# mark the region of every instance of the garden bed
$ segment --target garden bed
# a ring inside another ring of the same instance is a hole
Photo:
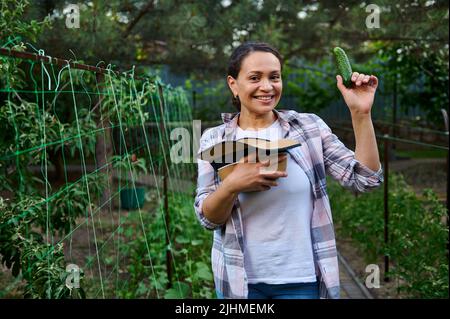
[[[328,186],[335,225],[338,249],[353,268],[363,284],[369,273],[365,272],[367,264],[376,264],[380,271],[380,288],[371,290],[374,296],[378,298],[448,298],[448,229],[445,223],[446,217],[446,210],[435,194],[430,190],[424,191],[419,198],[401,175],[389,174],[389,242],[385,245],[384,238],[384,215],[383,188],[356,197],[349,192],[345,191],[335,181],[329,181]],[[390,255],[389,274],[390,282],[384,282],[384,255]]]

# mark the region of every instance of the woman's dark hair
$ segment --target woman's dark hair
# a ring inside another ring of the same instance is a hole
[[[277,57],[282,68],[283,63],[283,59],[280,53],[274,48],[270,45],[266,43],[262,42],[245,42],[236,48],[231,55],[229,62],[228,69],[228,75],[236,79],[240,71],[242,62],[250,53],[258,51],[271,53]],[[232,96],[232,101],[234,106],[240,111],[241,109],[241,104],[239,98]]]

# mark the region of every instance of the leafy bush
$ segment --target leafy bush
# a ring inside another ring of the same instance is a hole
[[[45,243],[41,232],[31,230],[34,223],[38,220],[44,218],[46,212],[42,204],[46,201],[42,198],[30,196],[17,203],[9,203],[0,197],[0,238],[0,254],[2,257],[2,262],[7,268],[11,268],[13,276],[16,277],[22,272],[22,277],[26,282],[24,294],[24,298],[75,298],[84,297],[84,292],[82,288],[78,289],[70,289],[65,285],[66,279],[69,274],[66,270],[62,244],[52,245]]]
[[[202,229],[192,211],[193,197],[188,194],[172,193],[169,197],[171,250],[174,259],[173,268],[173,283],[172,288],[167,289],[168,280],[166,266],[166,228],[162,200],[154,215],[143,214],[142,218],[145,226],[146,235],[144,236],[138,224],[140,223],[137,212],[131,212],[129,218],[136,220],[119,231],[131,240],[124,241],[120,248],[120,255],[129,260],[127,270],[130,275],[130,280],[127,280],[118,292],[118,296],[125,298],[212,298],[214,294],[213,279],[210,264],[210,254],[212,241],[211,233]]]
[[[383,188],[355,197],[349,192],[344,192],[336,182],[329,182],[329,192],[334,218],[338,232],[337,236],[351,237],[357,245],[368,263],[375,263],[380,260],[384,254],[388,254],[393,265],[389,275],[401,283],[399,290],[414,298],[448,298],[448,260],[446,246],[448,242],[448,230],[443,220],[446,215],[446,209],[437,199],[436,195],[429,189],[424,191],[423,198],[419,198],[401,175],[391,174],[389,178],[389,243],[384,245],[384,231]]]

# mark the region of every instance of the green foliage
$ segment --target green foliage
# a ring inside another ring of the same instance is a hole
[[[424,51],[423,48],[430,48],[427,43],[419,42],[417,43],[390,45],[382,47],[378,52],[383,68],[383,72],[387,80],[388,90],[393,91],[395,83],[400,99],[401,110],[405,112],[418,106],[425,115],[427,124],[435,128],[441,127],[444,131],[444,122],[442,118],[441,109],[446,109],[449,104],[449,55],[448,46],[433,51],[431,50]]]
[[[66,123],[61,123],[56,115],[52,114],[50,107],[45,110],[40,109],[36,103],[31,103],[23,100],[18,96],[19,102],[9,101],[4,105],[0,107],[0,119],[2,123],[3,133],[0,137],[0,155],[4,160],[0,167],[4,181],[0,187],[11,191],[15,185],[21,185],[30,190],[36,187],[35,182],[43,182],[25,170],[26,166],[40,163],[43,159],[50,160],[49,149],[53,148],[55,151],[63,147],[67,148],[73,157],[83,144],[85,150],[83,155],[88,156],[95,152],[95,135],[87,133],[97,128],[87,109],[80,109],[78,122]],[[24,171],[8,173],[8,166],[14,165]]]
[[[104,101],[101,106],[103,116],[108,119],[109,123],[118,125],[133,126],[137,126],[144,121],[149,119],[149,113],[144,111],[144,107],[150,103],[152,96],[156,94],[156,87],[154,84],[142,85],[142,92],[139,92],[135,83],[132,79],[128,79],[124,77],[118,77],[111,75],[107,75],[105,79],[105,91],[106,95]]]
[[[62,244],[49,245],[49,241],[56,234],[68,234],[74,225],[77,217],[86,215],[87,210],[96,208],[90,203],[86,185],[91,185],[89,190],[97,195],[104,186],[104,177],[96,174],[88,175],[65,188],[54,190],[48,179],[46,167],[50,164],[51,152],[66,147],[73,158],[77,151],[87,156],[95,152],[95,137],[91,133],[97,126],[89,111],[83,108],[77,111],[78,122],[70,118],[68,122],[62,122],[55,110],[56,100],[60,93],[55,91],[53,99],[47,95],[45,101],[43,96],[36,94],[29,98],[37,102],[28,101],[29,96],[19,94],[21,89],[31,88],[35,90],[46,89],[43,84],[41,89],[35,78],[34,64],[30,64],[29,74],[22,68],[27,65],[18,59],[2,58],[0,80],[2,87],[9,90],[0,101],[0,120],[2,132],[0,139],[0,155],[2,159],[0,166],[0,190],[12,192],[7,199],[0,197],[0,254],[3,264],[12,271],[14,277],[20,276],[26,282],[24,296],[31,298],[73,298],[84,297],[83,289],[70,289],[65,286],[66,271]],[[34,20],[28,23],[22,22],[21,16],[28,1],[1,1],[2,14],[0,20],[2,39],[6,39],[5,32],[11,37],[3,45],[22,52],[26,47],[17,41],[22,35],[28,40],[33,40],[47,23],[47,19],[42,23],[38,23]],[[42,179],[31,171],[29,166],[41,163]],[[66,71],[58,81],[72,81],[71,77]],[[73,72],[72,77],[82,76],[79,72]],[[44,183],[46,188],[46,194],[41,190]],[[82,80],[74,83],[83,85]]]
[[[49,244],[45,245],[43,244],[37,245],[31,241],[30,245],[24,245],[22,261],[23,273],[23,277],[27,282],[24,294],[24,298],[40,298],[53,299],[72,298],[76,299],[81,298],[85,298],[83,288],[74,288],[70,289],[65,285],[68,272],[66,273],[64,255],[62,249],[62,245],[53,246]],[[80,282],[83,277],[83,272],[80,272]]]
[[[187,89],[194,93],[195,90],[195,101],[192,114],[193,118],[208,121],[216,121],[220,119],[219,114],[221,112],[236,112],[237,110],[231,104],[231,94],[224,79],[223,81],[217,81],[197,80],[192,78],[187,80],[186,79]]]
[[[121,179],[127,180],[129,179],[134,181],[138,178],[140,174],[147,174],[147,166],[145,158],[140,158],[133,162],[132,159],[133,154],[123,155],[125,156],[116,155],[112,157],[113,167],[119,171],[119,175]]]
[[[43,19],[48,21],[39,25],[43,31],[34,29],[33,34],[42,34],[37,39],[37,47],[48,48],[46,54],[73,59],[69,49],[86,58],[85,62],[94,64],[101,60],[114,64],[136,65],[137,69],[145,70],[154,65],[168,65],[171,72],[186,74],[200,80],[208,79],[213,80],[221,79],[222,83],[212,87],[223,88],[212,98],[199,91],[195,118],[217,120],[217,110],[233,111],[224,79],[229,55],[236,46],[245,41],[258,40],[268,42],[280,50],[286,61],[303,60],[306,67],[315,66],[328,58],[332,48],[338,45],[350,53],[355,71],[362,72],[372,72],[382,79],[379,92],[386,87],[388,95],[393,93],[393,78],[398,76],[399,101],[403,110],[410,110],[417,106],[427,114],[428,124],[443,125],[440,109],[448,105],[448,2],[419,0],[412,3],[407,0],[393,2],[385,0],[376,3],[381,9],[380,28],[366,28],[365,23],[370,13],[366,11],[368,4],[345,1],[337,3],[326,1],[311,2],[287,1],[256,1],[252,0],[224,2],[218,1],[207,1],[183,3],[173,0],[160,2],[138,1],[125,2],[117,0],[107,1],[79,1],[80,11],[80,29],[70,29],[66,27],[64,9],[67,3],[50,1],[44,7],[33,1],[24,11],[27,1],[2,0],[3,8],[8,8],[1,25],[2,38],[5,42],[9,35],[27,34],[19,31]],[[295,105],[289,107],[315,112],[337,100],[333,71],[327,78],[313,73],[308,74],[310,85],[304,85],[303,76],[294,83],[285,83],[285,87],[292,91]],[[363,68],[380,52],[378,60],[383,67],[375,72],[373,67]],[[385,114],[389,115],[392,107],[387,105]],[[51,23],[54,29],[43,28]]]
[[[201,2],[180,3],[176,1],[81,1],[81,29],[65,28],[64,2],[47,1],[44,9],[36,2],[1,0],[0,33],[2,45],[17,50],[26,50],[26,41],[34,41],[47,50],[46,54],[73,59],[68,49],[75,46],[88,63],[95,64],[101,59],[128,67],[133,64],[168,64],[174,71],[195,73],[197,80],[224,73],[227,59],[233,48],[247,40],[264,40],[277,47],[289,63],[301,57],[305,64],[285,67],[285,93],[295,99],[295,106],[306,112],[317,112],[339,98],[329,51],[335,45],[351,50],[355,71],[386,75],[386,88],[392,92],[395,77],[405,106],[420,105],[429,115],[430,121],[437,121],[439,108],[448,104],[448,22],[448,4],[419,1],[414,6],[405,0],[393,4],[385,0],[380,3],[386,10],[382,15],[383,28],[367,30],[361,27],[367,15],[364,6],[351,3],[280,1],[261,1]],[[44,101],[34,95],[3,93],[0,100],[0,121],[3,133],[0,138],[0,177],[1,190],[18,193],[7,200],[0,196],[0,253],[3,262],[16,277],[22,274],[27,286],[26,295],[38,298],[83,297],[83,292],[70,291],[64,285],[65,270],[61,246],[49,246],[42,235],[65,234],[71,231],[76,218],[98,209],[88,203],[87,184],[93,193],[100,194],[105,184],[100,174],[90,174],[65,189],[53,189],[49,182],[28,170],[29,165],[52,161],[51,151],[68,152],[72,157],[94,155],[96,138],[94,131],[100,122],[113,127],[122,124],[124,141],[144,119],[158,123],[191,119],[189,104],[183,92],[164,86],[165,112],[161,114],[159,93],[155,83],[133,81],[127,75],[106,77],[105,86],[98,86],[92,73],[64,69],[59,80],[54,69],[48,70],[53,81],[60,81],[60,92],[49,93]],[[394,185],[391,201],[393,238],[389,247],[382,246],[382,220],[379,214],[366,214],[374,209],[382,211],[379,191],[365,196],[366,201],[355,201],[340,194],[333,197],[335,215],[373,260],[388,251],[396,265],[392,274],[407,282],[405,289],[413,296],[445,296],[447,264],[443,258],[446,232],[437,221],[442,214],[441,208],[429,193],[426,201],[418,201],[399,180],[391,180]],[[132,223],[117,231],[129,241],[119,243],[120,255],[127,257],[127,271],[130,277],[119,290],[119,297],[183,297],[206,298],[213,296],[209,259],[211,234],[201,229],[192,212],[192,196],[174,194],[170,196],[171,233],[172,247],[166,247],[162,202],[154,215],[146,214],[140,227]],[[1,58],[0,85],[15,89],[44,90],[46,85],[38,85],[38,69],[28,71],[17,59]],[[217,109],[233,111],[225,81],[199,92],[197,113],[217,121]],[[165,251],[170,248],[175,258],[175,283],[171,289],[166,289]],[[162,159],[161,151],[168,142],[167,135],[158,131],[149,143]],[[134,167],[141,172],[152,159],[143,155]],[[115,163],[129,172],[131,162],[122,155]],[[99,107],[86,91],[94,91],[105,98]],[[415,23],[419,14],[425,19],[424,23]],[[42,194],[44,185],[49,189],[48,197]],[[105,264],[113,264],[112,257],[107,256]],[[54,28],[42,34],[51,22]],[[412,85],[419,85],[421,90],[413,90]],[[100,110],[101,115],[93,114],[93,109]],[[36,147],[35,151],[18,153]],[[63,90],[74,91],[65,96]]]
[[[101,68],[110,63],[114,65],[120,65],[125,68],[132,68],[132,61],[137,62],[137,50],[140,46],[140,38],[133,36],[125,40],[123,34],[126,27],[125,22],[133,18],[122,12],[122,7],[135,7],[134,4],[116,0],[110,1],[79,1],[75,2],[55,1],[48,1],[45,6],[36,4],[30,7],[29,13],[23,18],[37,18],[48,16],[52,26],[51,30],[45,30],[39,39],[38,43],[39,47],[46,48],[46,54],[67,59],[73,59],[82,56],[86,64],[96,65],[100,61],[107,62]],[[80,11],[80,28],[68,28],[66,24],[67,14],[65,10],[68,4],[78,4]]]
[[[0,199],[0,254],[3,264],[12,271],[14,277],[21,277],[25,282],[24,296],[32,298],[85,298],[84,288],[70,289],[64,284],[68,274],[65,268],[66,261],[63,252],[63,240],[54,243],[54,236],[65,237],[71,236],[78,217],[96,215],[100,209],[95,203],[106,187],[107,176],[100,170],[88,173],[84,170],[80,179],[70,182],[65,170],[65,185],[61,186],[48,176],[48,167],[59,162],[55,154],[59,152],[66,168],[66,157],[73,162],[80,159],[83,167],[95,156],[99,133],[120,126],[120,143],[125,142],[135,127],[141,127],[145,131],[145,122],[152,120],[158,122],[190,119],[190,109],[183,90],[170,87],[153,79],[134,80],[134,72],[121,74],[113,72],[102,77],[97,77],[91,72],[35,62],[24,62],[19,59],[1,57],[0,80],[3,93],[0,97],[0,121],[3,133],[0,138],[0,178],[2,195]],[[22,35],[28,40],[34,40],[46,23],[21,22],[26,1],[18,1],[15,9],[12,1],[1,1],[2,9],[0,25],[5,27],[10,38],[3,37],[2,46],[24,51],[26,46],[20,42]],[[135,176],[139,173],[147,173],[147,158],[150,154],[132,162],[127,156],[119,155],[106,159],[106,163],[113,163],[113,167],[132,172]],[[148,266],[135,264],[132,273],[149,272]],[[156,146],[163,150],[168,137],[163,133]],[[41,168],[42,177],[29,169],[39,164]],[[164,97],[164,114],[160,106],[159,86]],[[145,250],[129,258],[137,260],[145,255]],[[164,282],[164,269],[158,269],[158,278]],[[143,282],[139,282],[136,291],[141,293],[145,287]],[[104,263],[111,266],[113,258],[107,257]],[[141,141],[140,148],[151,143],[153,141]],[[126,252],[131,250],[123,247]]]
[[[18,59],[8,59],[0,56],[0,85],[1,83],[3,88],[3,86],[9,86],[17,88],[22,88],[26,85],[24,79],[25,75],[24,71],[18,67],[20,60]],[[21,52],[27,48],[22,43],[13,46],[10,48],[15,50]]]
[[[176,265],[178,267],[179,277],[184,278],[184,281],[190,284],[193,298],[212,298],[214,294],[212,285],[213,283],[210,262],[210,255],[212,240],[211,233],[203,229],[199,224],[192,210],[193,204],[193,197],[186,194],[174,194],[171,201],[170,212],[173,219],[171,223],[172,229],[172,238],[175,238],[175,243],[173,249],[173,253],[177,262]]]
[[[86,58],[88,63],[95,64],[100,59],[107,61],[129,61],[130,65],[136,64],[169,64],[174,72],[194,74],[201,78],[216,77],[225,73],[227,60],[232,49],[243,41],[254,40],[266,41],[278,48],[286,59],[301,58],[314,61],[327,56],[334,45],[346,49],[351,48],[357,60],[370,54],[370,44],[380,41],[387,43],[408,43],[424,39],[433,51],[448,42],[448,2],[442,1],[431,2],[424,0],[412,2],[408,0],[391,1],[381,0],[376,3],[381,9],[380,28],[366,28],[365,23],[369,14],[365,8],[370,4],[351,1],[324,1],[306,2],[290,0],[257,1],[253,0],[231,1],[200,1],[182,2],[175,0],[157,1],[80,1],[80,29],[69,29],[65,27],[64,2],[50,2],[45,7],[35,4],[32,11],[38,17],[50,16],[55,29],[45,32],[40,42],[41,47],[51,48],[51,55],[73,58],[67,48],[75,49]]]
[[[186,194],[172,193],[169,197],[171,246],[167,247],[165,241],[166,231],[166,226],[164,218],[163,201],[160,200],[159,208],[155,211],[155,215],[151,216],[145,213],[143,221],[146,226],[146,236],[143,235],[136,222],[132,222],[131,218],[137,219],[137,211],[130,214],[128,226],[120,230],[128,240],[120,246],[121,255],[129,260],[128,267],[130,278],[119,291],[118,295],[125,298],[165,298],[169,299],[176,298],[213,298],[214,294],[213,281],[210,264],[210,253],[212,241],[211,233],[202,229],[192,211],[193,197]],[[167,248],[171,250],[174,259],[173,266],[173,283],[172,288],[167,289],[168,280],[165,266]],[[151,244],[147,245],[146,239]]]
[[[100,194],[101,194],[106,187],[107,180],[105,175],[100,173],[83,175],[77,182],[71,184],[55,193],[55,197],[49,201],[48,215],[42,216],[40,223],[43,230],[45,227],[46,223],[49,223],[55,233],[59,233],[59,235],[70,234],[72,230],[76,225],[77,218],[84,216],[88,216],[92,213],[96,213],[99,209],[92,201]],[[89,188],[89,194],[86,192]]]
[[[0,254],[2,257],[2,263],[8,268],[12,269],[12,273],[16,278],[22,272],[22,278],[26,281],[24,297],[29,298],[66,298],[83,296],[84,292],[82,288],[73,291],[66,287],[65,282],[68,273],[66,272],[64,256],[62,251],[63,245],[53,245],[43,243],[43,238],[40,232],[30,230],[36,221],[43,218],[45,214],[44,204],[45,200],[41,198],[30,196],[17,203],[12,202],[10,203],[0,197],[0,238]]]
[[[411,298],[448,298],[448,262],[446,246],[448,239],[448,230],[443,219],[446,217],[446,209],[437,199],[435,194],[430,190],[424,190],[424,199],[419,199],[411,188],[406,183],[401,175],[389,175],[389,243],[384,245],[383,193],[382,189],[355,197],[348,192],[344,193],[341,187],[334,182],[329,183],[329,193],[335,222],[338,227],[337,236],[351,237],[357,245],[368,263],[376,263],[381,260],[384,254],[389,255],[394,267],[389,274],[394,280],[399,279],[400,285],[399,290],[403,291]]]
[[[184,299],[188,297],[190,289],[189,285],[183,282],[178,282],[178,281],[173,284],[174,288],[169,288],[164,295],[164,299]]]
[[[306,65],[302,66],[303,62],[296,62],[291,65],[287,65],[283,70],[283,80],[285,85],[283,95],[291,98],[291,104],[289,108],[297,109],[302,112],[311,112],[316,113],[327,107],[330,103],[340,98],[339,92],[336,87],[336,80],[334,76],[336,73],[336,68],[331,56],[316,63],[315,67],[310,67]],[[280,108],[288,108],[287,106],[281,105]]]
[[[8,199],[0,198],[2,215],[0,220],[1,234],[0,254],[7,268],[11,269],[14,276],[21,274],[26,283],[25,296],[35,298],[83,298],[85,294],[83,288],[70,290],[64,284],[67,273],[64,267],[64,256],[61,248],[48,244],[50,238],[57,234],[61,236],[70,235],[76,227],[76,219],[82,216],[96,215],[100,208],[93,204],[106,187],[106,177],[101,171],[85,174],[74,182],[55,189],[47,179],[45,167],[42,166],[43,180],[29,170],[31,164],[43,164],[53,150],[64,150],[73,158],[83,154],[85,158],[95,154],[96,136],[98,132],[98,114],[91,112],[89,100],[68,100],[74,107],[74,114],[65,117],[55,106],[59,92],[55,92],[54,98],[48,97],[45,109],[39,109],[40,103],[30,103],[18,94],[8,100],[5,105],[0,106],[0,118],[5,125],[7,134],[2,135],[0,146],[0,155],[8,161],[2,161],[0,177],[6,190],[14,191],[18,185],[24,185]],[[105,97],[101,106],[101,114],[110,125],[120,126],[120,136],[124,139],[138,125],[142,126],[153,114],[153,119],[172,121],[190,118],[189,106],[183,91],[162,85],[165,102],[166,112],[161,115],[155,106],[159,97],[156,93],[156,84],[145,82],[138,88],[133,81],[110,78],[109,91],[104,91]],[[149,281],[150,289],[146,288],[142,275],[148,277],[151,267],[142,263],[142,256],[147,256],[148,252],[144,244],[135,251],[127,244],[122,247],[125,256],[130,251],[129,258],[136,262],[129,267],[132,279],[120,296],[129,297],[164,287],[167,277],[164,267],[155,267],[157,280]],[[135,179],[140,174],[148,174],[148,158],[153,157],[148,152],[144,152],[134,161],[132,154],[116,155],[108,158],[108,163],[123,173],[131,173]],[[68,80],[71,85],[81,86],[80,90],[87,90],[86,84],[95,84],[80,72],[74,72],[69,75],[64,70],[61,74],[61,84]],[[151,244],[152,249],[160,259],[164,259],[165,244]],[[159,223],[152,227],[156,233],[164,229]],[[154,143],[160,153],[164,147],[164,143]],[[159,136],[159,140],[168,142],[163,130]],[[111,264],[113,259],[109,255],[105,260],[105,264]],[[199,273],[202,278],[206,278],[204,266]],[[140,149],[147,145],[147,141],[142,141]],[[31,252],[36,252],[37,258],[31,258]],[[179,174],[178,168],[174,167],[173,172]],[[124,233],[130,237],[129,229]],[[44,195],[43,184],[47,190]],[[186,282],[178,286],[185,287]],[[151,297],[159,297],[156,293]],[[33,180],[42,184],[32,183]],[[136,288],[131,287],[136,282]]]
[[[23,21],[23,17],[25,10],[29,5],[29,1],[25,0],[1,0],[0,3],[1,16],[0,21],[0,39],[4,40],[9,38],[19,37],[23,37],[36,42],[37,37],[44,29],[50,25],[50,21],[48,17],[44,18],[43,21],[39,22],[35,20],[27,21]]]
[[[353,71],[367,74],[375,74],[381,82],[373,110],[374,117],[391,121],[393,107],[390,102],[395,90],[398,96],[399,110],[405,113],[418,107],[424,114],[424,119],[420,121],[422,126],[430,126],[444,130],[441,109],[449,104],[448,95],[448,53],[445,49],[434,52],[417,52],[417,46],[388,46],[383,43],[378,46],[371,46],[371,55],[356,63],[352,58],[352,65]],[[286,62],[283,68],[283,96],[278,107],[292,109],[302,112],[320,113],[332,104],[342,100],[340,93],[336,87],[336,77],[337,72],[332,52],[329,56],[313,61],[302,59],[297,59]],[[225,81],[196,81],[190,78],[189,83],[192,90],[196,90],[196,108],[194,108],[194,116],[206,120],[218,121],[220,112],[233,112],[237,111],[232,107],[228,88]],[[356,51],[351,50],[351,56]]]
[[[47,202],[44,197],[36,196],[23,196],[21,201],[11,201],[0,198],[0,209],[2,213],[0,217],[0,254],[2,258],[2,262],[7,268],[12,269],[12,274],[16,277],[21,273],[23,278],[26,282],[24,297],[31,298],[78,298],[84,296],[83,288],[72,290],[65,286],[65,280],[68,274],[66,270],[62,244],[55,245],[45,244],[43,236],[48,228],[52,237],[54,232],[60,232],[61,235],[69,233],[77,217],[86,215],[90,203],[87,196],[84,183],[75,183],[63,192],[56,193],[57,197],[51,201]],[[102,187],[101,179],[87,175],[85,183],[91,183],[90,190],[95,193],[98,187]],[[95,210],[92,205],[90,209]]]

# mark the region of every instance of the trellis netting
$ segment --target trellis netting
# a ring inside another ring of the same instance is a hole
[[[98,290],[92,297],[115,296],[120,284],[130,276],[124,269],[127,262],[126,241],[140,237],[146,247],[141,256],[153,288],[148,297],[160,297],[158,281],[161,268],[178,278],[177,265],[170,254],[171,240],[169,233],[167,201],[168,193],[185,192],[192,194],[195,166],[188,163],[175,164],[170,159],[171,127],[191,128],[192,119],[191,108],[183,88],[175,88],[163,83],[156,77],[137,77],[134,71],[119,73],[110,65],[87,66],[79,63],[46,57],[42,50],[36,54],[24,53],[17,47],[2,48],[0,59],[0,253],[2,263],[23,286],[24,296],[35,298],[87,297],[79,278],[88,278]],[[160,225],[163,229],[157,238],[148,238],[148,217],[163,214]],[[124,225],[130,221],[130,213],[135,217],[136,226],[131,236],[124,235]],[[165,256],[156,256],[151,246],[158,244]]]

